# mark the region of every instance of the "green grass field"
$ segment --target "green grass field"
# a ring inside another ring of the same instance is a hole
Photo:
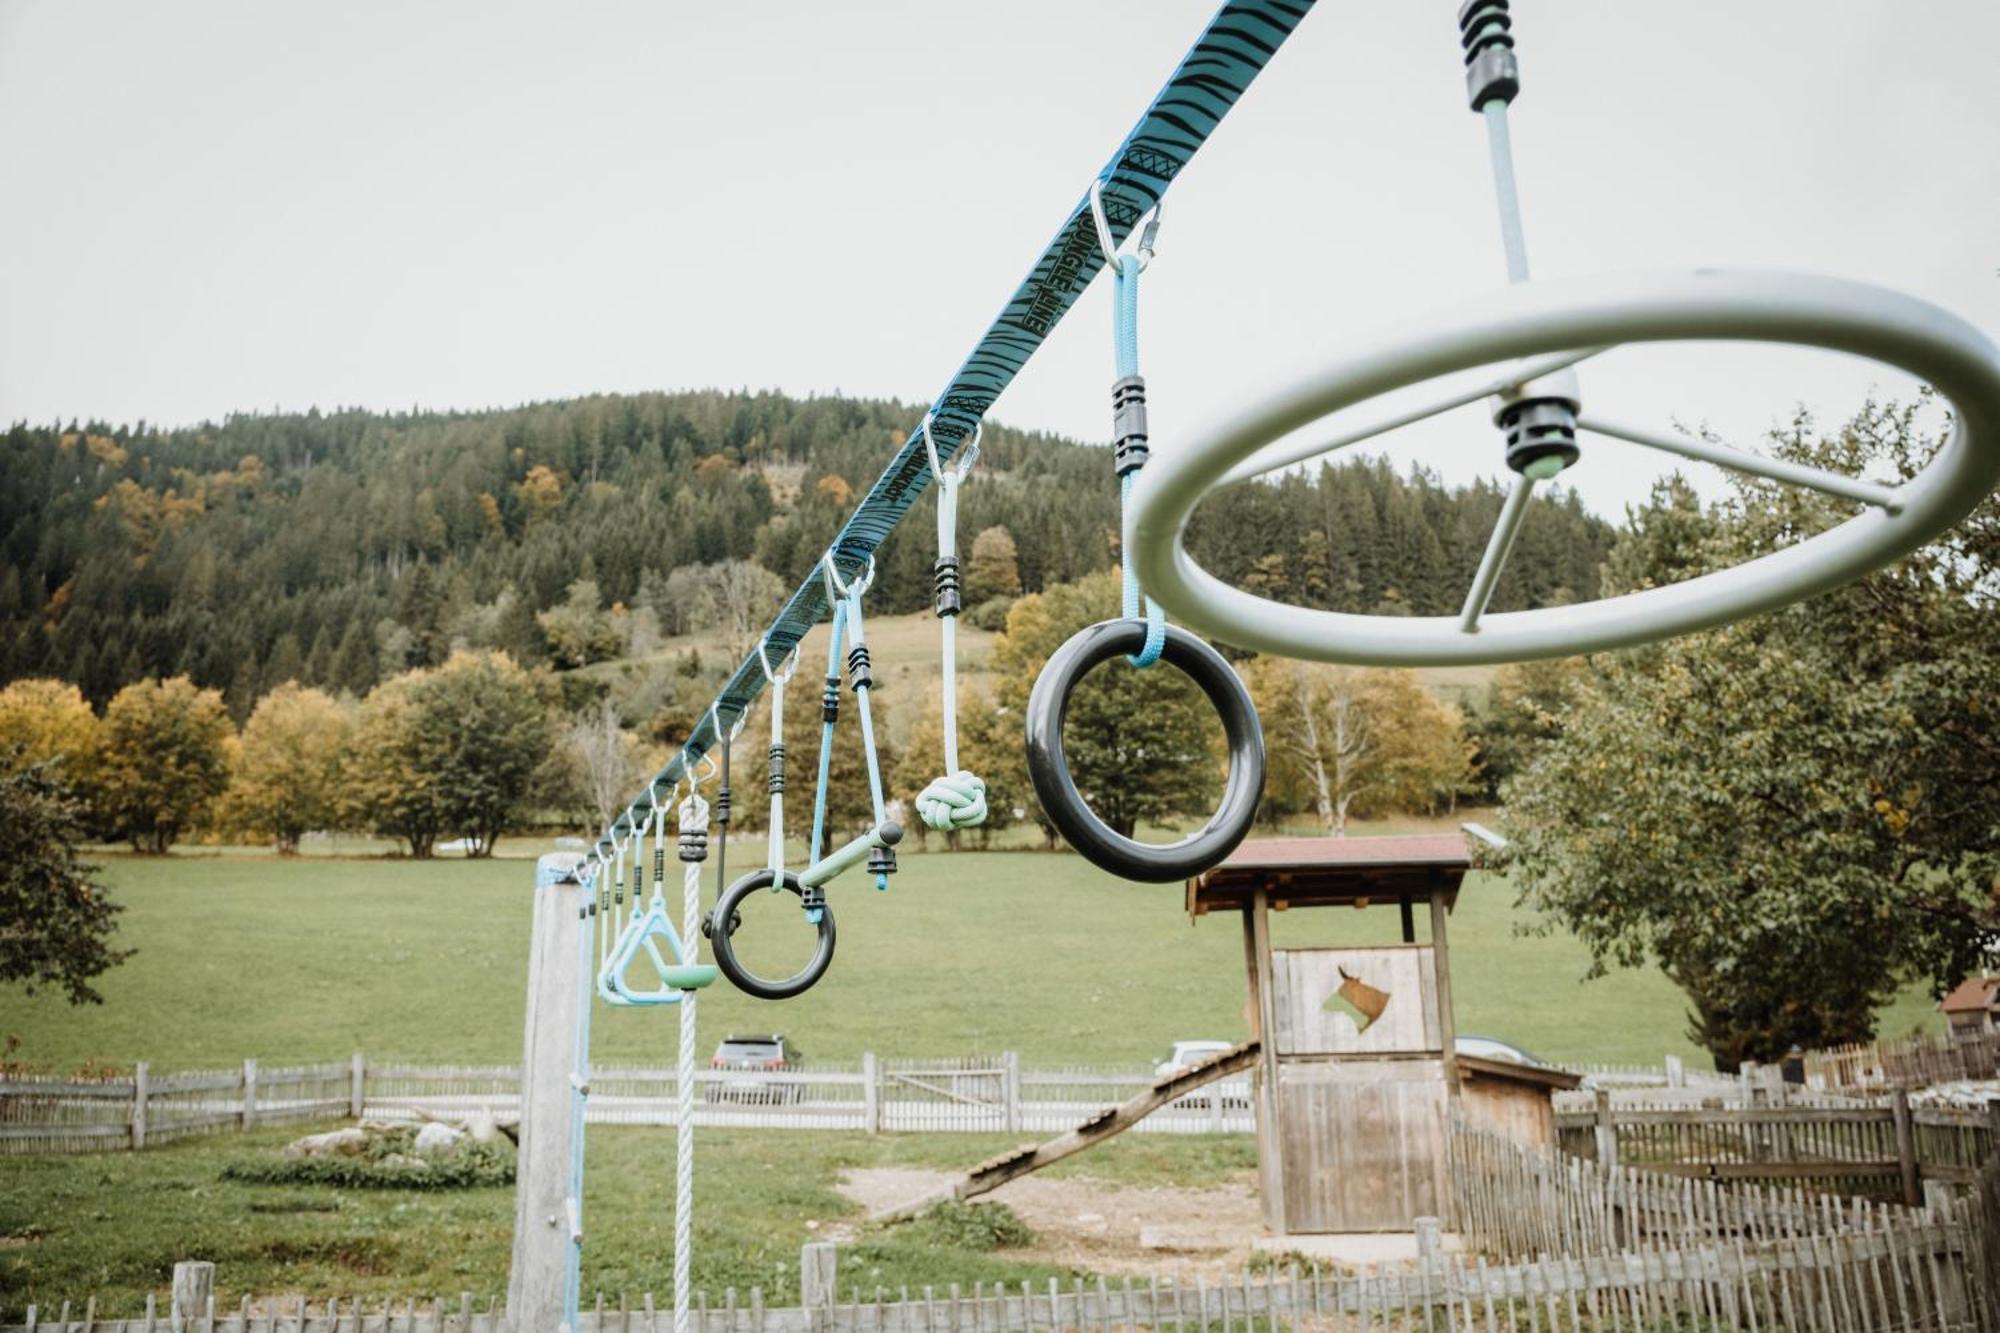
[[[244,1184],[219,1178],[230,1162],[269,1156],[303,1128],[189,1141],[138,1154],[0,1159],[0,1317],[12,1322],[33,1302],[52,1320],[52,1303],[98,1295],[100,1316],[140,1314],[148,1291],[164,1300],[174,1260],[198,1255],[217,1264],[218,1306],[232,1306],[243,1296],[440,1297],[455,1305],[461,1292],[472,1292],[480,1307],[506,1287],[514,1192],[505,1186],[438,1193]],[[714,1130],[701,1133],[694,1280],[719,1300],[725,1286],[762,1286],[769,1304],[796,1304],[798,1247],[834,1221],[856,1222],[859,1209],[835,1189],[842,1170],[888,1165],[959,1170],[1010,1145],[1011,1139],[977,1135],[880,1136]],[[587,1187],[591,1235],[584,1266],[584,1290],[667,1296],[671,1289],[672,1135],[659,1129],[593,1128]],[[1001,1280],[1041,1282],[1068,1273],[1045,1262],[966,1246],[950,1233],[920,1223],[891,1231],[863,1230],[841,1249],[842,1282],[868,1288]],[[1130,1136],[1048,1172],[1053,1176],[1084,1174],[1116,1184],[1173,1182],[1196,1187],[1246,1175],[1256,1161],[1250,1137]]]
[[[105,1004],[73,1008],[55,995],[0,991],[0,1037],[18,1037],[17,1059],[61,1070],[87,1060],[177,1068],[344,1058],[355,1049],[376,1057],[452,1063],[513,1062],[519,1056],[532,865],[525,859],[411,861],[241,854],[103,858],[104,877],[124,905],[119,942],[139,952],[101,980]],[[851,1059],[867,1048],[885,1055],[943,1055],[1018,1050],[1030,1064],[1132,1063],[1157,1059],[1176,1038],[1240,1036],[1245,992],[1238,924],[1214,917],[1189,925],[1178,886],[1127,885],[1068,853],[909,853],[886,895],[853,875],[833,889],[840,944],[830,976],[804,997],[764,1004],[719,985],[702,1004],[703,1032],[782,1030],[816,1059]],[[1631,971],[1584,983],[1584,951],[1568,937],[1524,937],[1505,881],[1475,873],[1450,923],[1458,1029],[1503,1037],[1556,1060],[1655,1063],[1668,1051],[1705,1063],[1685,1038],[1682,998],[1657,972]],[[593,1026],[594,1053],[603,1061],[669,1061],[675,1026],[654,1012],[602,1011]],[[1284,913],[1275,919],[1278,943],[1369,943],[1394,936],[1394,909]],[[1885,1034],[1935,1021],[1924,998],[1911,994],[1884,1015]],[[747,869],[757,850],[734,848],[731,864]],[[533,853],[533,845],[506,843],[502,852]]]
[[[20,1039],[15,1058],[54,1068],[149,1059],[159,1069],[343,1057],[356,1048],[378,1057],[465,1063],[518,1060],[534,845],[508,841],[499,860],[429,862],[316,855],[288,861],[240,850],[152,859],[106,856],[105,876],[127,907],[120,938],[141,952],[104,978],[105,1005],[81,1008],[10,989],[0,1001],[0,1034]],[[1240,1035],[1244,989],[1235,921],[1186,922],[1179,888],[1124,885],[1067,853],[909,854],[890,894],[853,882],[836,889],[842,941],[831,976],[803,998],[763,1006],[721,986],[703,1002],[704,1046],[727,1030],[783,1030],[816,1058],[1018,1050],[1029,1063],[1130,1063],[1155,1059],[1174,1038]],[[142,1153],[0,1158],[0,1311],[99,1293],[102,1313],[134,1313],[165,1288],[173,1261],[194,1255],[216,1260],[226,1302],[248,1292],[350,1297],[492,1295],[504,1286],[513,1199],[504,1187],[435,1194],[224,1182],[227,1163],[272,1152],[302,1127],[171,1145]],[[1473,875],[1451,922],[1459,1029],[1506,1037],[1561,1061],[1654,1061],[1670,1050],[1691,1058],[1678,993],[1653,971],[1582,982],[1583,951],[1568,937],[1525,937],[1504,880]],[[773,1303],[795,1298],[797,1245],[831,1223],[853,1224],[856,1210],[834,1187],[843,1168],[886,1165],[960,1169],[1009,1144],[988,1135],[887,1136],[718,1130],[704,1133],[697,1282],[708,1289],[762,1284]],[[659,1130],[604,1128],[592,1131],[588,1290],[668,1290],[671,1151]],[[956,1236],[921,1227],[860,1233],[842,1246],[842,1279],[868,1287],[1057,1276],[1044,1257],[968,1248]],[[1196,1185],[1246,1177],[1255,1157],[1251,1138],[1125,1138],[1057,1169],[1108,1181]],[[599,1061],[670,1061],[675,1025],[658,1014],[599,1010],[592,1031]],[[1274,918],[1279,943],[1372,942],[1394,937],[1395,910],[1295,912]],[[1914,994],[1884,1014],[1885,1032],[1935,1020]]]

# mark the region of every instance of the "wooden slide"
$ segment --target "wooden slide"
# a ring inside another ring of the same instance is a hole
[[[1161,1078],[1126,1103],[1103,1110],[1062,1135],[1042,1143],[1024,1145],[982,1162],[946,1187],[914,1201],[873,1213],[870,1221],[887,1223],[910,1219],[938,1203],[972,1198],[990,1192],[1003,1184],[1109,1140],[1161,1108],[1214,1081],[1248,1070],[1260,1059],[1260,1042],[1250,1040]]]

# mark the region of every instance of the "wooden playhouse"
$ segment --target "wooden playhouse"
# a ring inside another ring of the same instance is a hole
[[[1471,864],[1464,838],[1456,835],[1277,839],[1245,843],[1218,867],[1188,882],[1186,904],[1192,919],[1227,912],[1240,916],[1244,937],[1250,1035],[1262,1043],[1254,1082],[1261,1188],[1266,1226],[1282,1234],[1407,1231],[1418,1217],[1448,1214],[1446,1128],[1451,1115],[1531,1145],[1554,1146],[1553,1091],[1578,1086],[1579,1077],[1557,1069],[1457,1053],[1447,923]],[[1271,913],[1318,907],[1393,908],[1400,913],[1400,943],[1361,947],[1273,948]]]

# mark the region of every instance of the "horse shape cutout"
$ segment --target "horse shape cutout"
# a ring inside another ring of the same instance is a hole
[[[1356,1023],[1357,1033],[1365,1032],[1384,1012],[1391,998],[1391,994],[1371,986],[1340,967],[1341,984],[1328,997],[1322,1007],[1324,1011],[1344,1014]]]

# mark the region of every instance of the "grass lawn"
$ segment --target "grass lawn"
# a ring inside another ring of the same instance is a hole
[[[505,1290],[514,1198],[509,1187],[437,1192],[256,1185],[220,1180],[225,1164],[274,1152],[303,1128],[183,1142],[143,1153],[3,1159],[0,1188],[0,1317],[17,1320],[28,1303],[50,1305],[97,1293],[100,1315],[140,1314],[149,1290],[164,1306],[173,1262],[195,1256],[217,1263],[218,1306],[233,1306],[243,1294],[330,1297],[438,1296],[453,1304],[468,1290],[480,1307]],[[826,1225],[859,1212],[834,1189],[841,1170],[872,1165],[962,1169],[1012,1143],[995,1136],[776,1135],[758,1131],[705,1130],[701,1134],[694,1278],[719,1301],[724,1288],[762,1286],[770,1304],[796,1304],[798,1247]],[[601,1127],[591,1130],[584,1290],[669,1298],[672,1266],[672,1135],[663,1130]],[[965,1245],[949,1233],[920,1224],[887,1232],[863,1230],[841,1250],[841,1281],[866,1288],[997,1280],[1041,1282],[1066,1271]],[[1049,1175],[1082,1173],[1115,1183],[1172,1181],[1193,1187],[1246,1176],[1255,1166],[1250,1137],[1132,1136],[1050,1170]]]
[[[160,1069],[338,1059],[357,1049],[375,1057],[455,1063],[512,1062],[519,1058],[532,868],[526,859],[432,861],[188,854],[159,859],[105,856],[104,875],[124,905],[119,942],[139,952],[100,980],[106,1004],[74,1008],[53,995],[0,991],[0,1037],[19,1038],[18,1059],[63,1070],[90,1058],[123,1066],[144,1058]],[[1244,1032],[1241,936],[1234,920],[1186,921],[1179,886],[1134,886],[1102,874],[1071,853],[910,853],[886,895],[855,875],[835,887],[839,949],[828,979],[803,996],[773,1005],[719,986],[702,1003],[704,1042],[729,1030],[782,1031],[817,1059],[1019,1051],[1028,1063],[1132,1063],[1155,1060],[1175,1038],[1233,1038]],[[1523,938],[1505,881],[1472,875],[1450,924],[1459,1030],[1505,1037],[1558,1061],[1656,1062],[1668,1051],[1701,1061],[1684,1036],[1683,1000],[1655,971],[1631,971],[1584,983],[1585,955],[1569,937]],[[646,1011],[600,1010],[593,1027],[593,1053],[603,1062],[670,1061],[676,1024]],[[1278,943],[1373,942],[1396,931],[1395,910],[1285,913],[1276,918]],[[1923,997],[1910,995],[1884,1015],[1885,1034],[1934,1020]],[[757,854],[747,844],[730,858],[740,868]]]

